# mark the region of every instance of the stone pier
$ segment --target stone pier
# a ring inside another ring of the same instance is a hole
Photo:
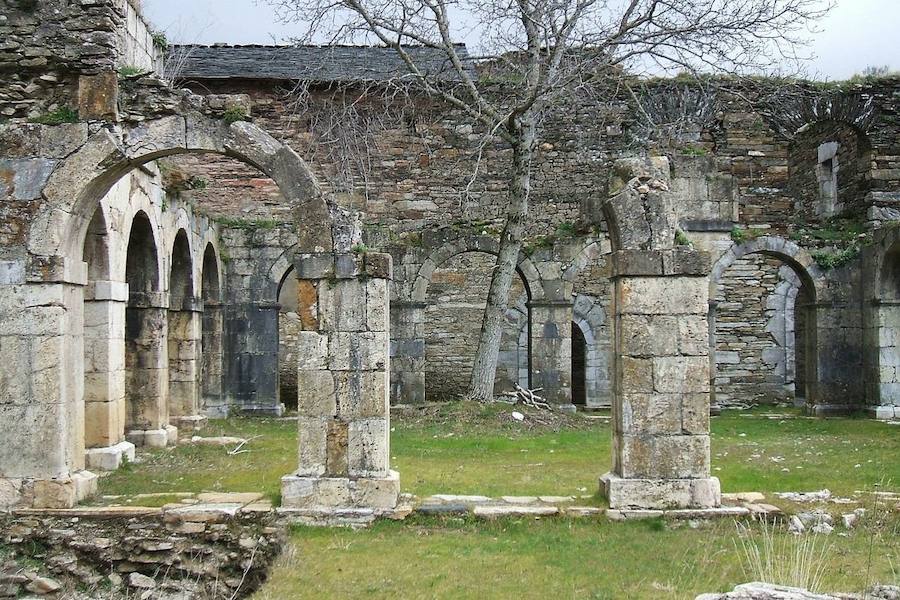
[[[385,254],[329,254],[299,254],[295,263],[299,284],[299,311],[303,331],[299,332],[298,359],[299,466],[296,471],[282,479],[282,503],[284,508],[313,512],[361,509],[389,510],[396,506],[399,494],[399,475],[389,468],[389,447],[390,425],[388,393],[390,367],[388,350],[389,314],[388,282],[391,276],[391,257]]]
[[[614,343],[616,363],[615,380],[613,470],[601,478],[602,488],[612,508],[704,508],[720,506],[719,480],[710,475],[709,401],[709,368],[707,331],[708,285],[705,275],[708,268],[708,255],[688,249],[657,251],[624,251],[616,253],[615,296],[616,338]]]

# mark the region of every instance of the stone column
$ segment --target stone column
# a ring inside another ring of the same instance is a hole
[[[708,310],[707,254],[687,249],[653,251],[620,251],[615,254],[615,378],[613,470],[601,478],[601,486],[612,508],[637,508],[648,509],[716,507],[720,504],[719,479],[710,476]]]
[[[93,281],[85,289],[84,312],[84,356],[85,382],[84,386],[86,463],[89,468],[100,470],[114,470],[122,466],[123,458],[134,459],[134,444],[125,441],[125,344],[124,337],[126,304],[128,300],[128,285],[122,282],[106,281]]]
[[[298,256],[295,263],[299,284],[301,322],[306,325],[305,315],[314,315],[315,330],[304,329],[299,335],[298,359],[299,466],[296,471],[282,479],[282,501],[285,508],[318,513],[343,509],[390,510],[396,505],[399,493],[399,475],[389,468],[389,431],[388,376],[389,304],[388,285],[391,274],[390,255],[369,253],[365,255],[306,254]]]
[[[425,402],[425,350],[424,327],[426,302],[402,302],[394,301],[390,305],[391,325],[390,356],[391,365],[390,404],[421,404]]]
[[[221,303],[214,301],[207,301],[204,305],[202,316],[201,351],[201,411],[208,417],[222,418],[227,416],[227,409],[223,393],[223,309]]]
[[[198,298],[185,298],[181,306],[169,308],[168,314],[169,418],[170,423],[184,432],[199,429],[205,420],[200,414],[200,354],[202,301]]]
[[[34,257],[30,260],[0,260],[0,363],[3,367],[0,374],[0,510],[16,506],[40,508],[68,508],[96,491],[96,476],[84,469],[84,453],[83,288],[86,282],[84,263],[59,256],[49,257]]]
[[[137,446],[162,447],[177,441],[177,429],[168,423],[168,359],[167,352],[168,300],[166,294],[157,292],[138,292],[130,294],[126,310],[125,337],[126,355],[126,408],[125,412],[126,438]]]
[[[529,301],[531,342],[530,355],[531,378],[530,382],[531,388],[543,388],[538,394],[551,403],[575,410],[572,401],[572,359],[571,350],[573,307],[572,299],[549,301]]]

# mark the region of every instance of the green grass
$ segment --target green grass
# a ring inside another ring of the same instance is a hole
[[[726,520],[691,525],[656,521],[612,523],[603,520],[535,519],[509,519],[492,522],[476,522],[469,519],[429,519],[416,517],[402,523],[384,522],[364,531],[297,528],[293,532],[289,546],[272,571],[268,584],[253,597],[257,600],[300,598],[585,598],[619,599],[694,598],[698,593],[730,590],[734,585],[754,579],[743,568],[734,523]],[[853,530],[847,538],[832,538],[836,543],[819,558],[831,562],[822,588],[859,592],[871,581],[897,581],[889,560],[897,560],[898,519],[894,519],[883,527]]]
[[[501,495],[564,494],[592,494],[598,489],[598,477],[609,469],[611,441],[608,422],[566,421],[560,430],[529,429],[508,417],[509,406],[471,407],[457,404],[425,418],[399,416],[392,421],[391,466],[400,472],[403,490],[420,496],[441,493]],[[782,411],[785,418],[771,419],[764,416],[772,412],[759,410],[747,413],[729,412],[712,419],[712,467],[724,491],[810,491],[826,487],[836,494],[847,495],[885,481],[900,483],[900,427],[866,419],[813,419],[800,417],[795,411]],[[102,494],[124,495],[142,493],[220,491],[261,492],[273,498],[278,495],[281,477],[296,468],[296,423],[290,420],[236,418],[212,421],[202,435],[261,436],[245,445],[248,452],[230,456],[227,448],[184,445],[174,448],[141,452],[142,463],[129,466],[101,480]]]
[[[743,567],[734,522],[668,523],[659,520],[616,524],[603,519],[507,519],[491,522],[414,516],[403,522],[379,522],[366,531],[297,528],[257,600],[301,598],[694,598],[698,593],[725,590],[755,577]],[[511,406],[456,404],[395,414],[392,424],[392,466],[400,471],[403,490],[422,496],[435,493],[519,494],[589,494],[596,491],[598,476],[609,469],[611,440],[608,422],[560,416],[536,427],[531,413],[522,424],[510,418]],[[793,410],[760,409],[747,412],[728,412],[712,419],[712,466],[725,491],[763,491],[775,505],[790,506],[770,494],[776,491],[810,491],[828,488],[835,494],[849,496],[856,490],[897,489],[900,475],[900,427],[863,419],[808,419]],[[280,477],[296,466],[296,423],[291,420],[234,418],[212,422],[202,435],[236,435],[253,439],[245,447],[249,452],[231,456],[228,448],[191,446],[140,452],[142,461],[101,479],[101,493],[117,495],[212,491],[260,491],[277,501]],[[900,513],[873,509],[869,495],[857,499],[870,510],[857,528],[846,532],[840,526],[828,539],[830,548],[816,559],[828,562],[822,589],[859,592],[871,582],[900,583]],[[836,516],[854,506],[829,504],[825,507]],[[151,505],[176,500],[171,497],[130,502]],[[791,544],[793,539],[780,525],[775,535]],[[758,540],[762,531],[755,525],[750,532]]]

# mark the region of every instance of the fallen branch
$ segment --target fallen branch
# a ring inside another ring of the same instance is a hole
[[[253,437],[242,440],[234,449],[230,450],[227,454],[232,456],[235,455],[246,452],[249,452],[249,450],[242,450],[243,446],[250,441],[257,439],[262,437],[262,435],[258,435]]]
[[[516,383],[514,391],[504,392],[504,395],[511,398],[510,404],[520,404],[534,408],[548,411],[552,410],[552,406],[543,398],[535,393],[540,391],[544,388],[537,388],[530,390],[522,387]]]

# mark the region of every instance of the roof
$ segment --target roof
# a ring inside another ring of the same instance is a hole
[[[406,67],[393,48],[370,46],[302,46],[218,45],[208,46],[193,45],[189,46],[173,46],[173,52],[185,52],[184,63],[179,75],[180,79],[243,79],[296,80],[324,82],[386,81],[409,73]],[[419,46],[407,46],[406,50],[420,67],[430,75],[451,81],[459,79],[443,52],[436,49]],[[474,75],[474,63],[469,57],[464,44],[458,44],[457,53]]]

